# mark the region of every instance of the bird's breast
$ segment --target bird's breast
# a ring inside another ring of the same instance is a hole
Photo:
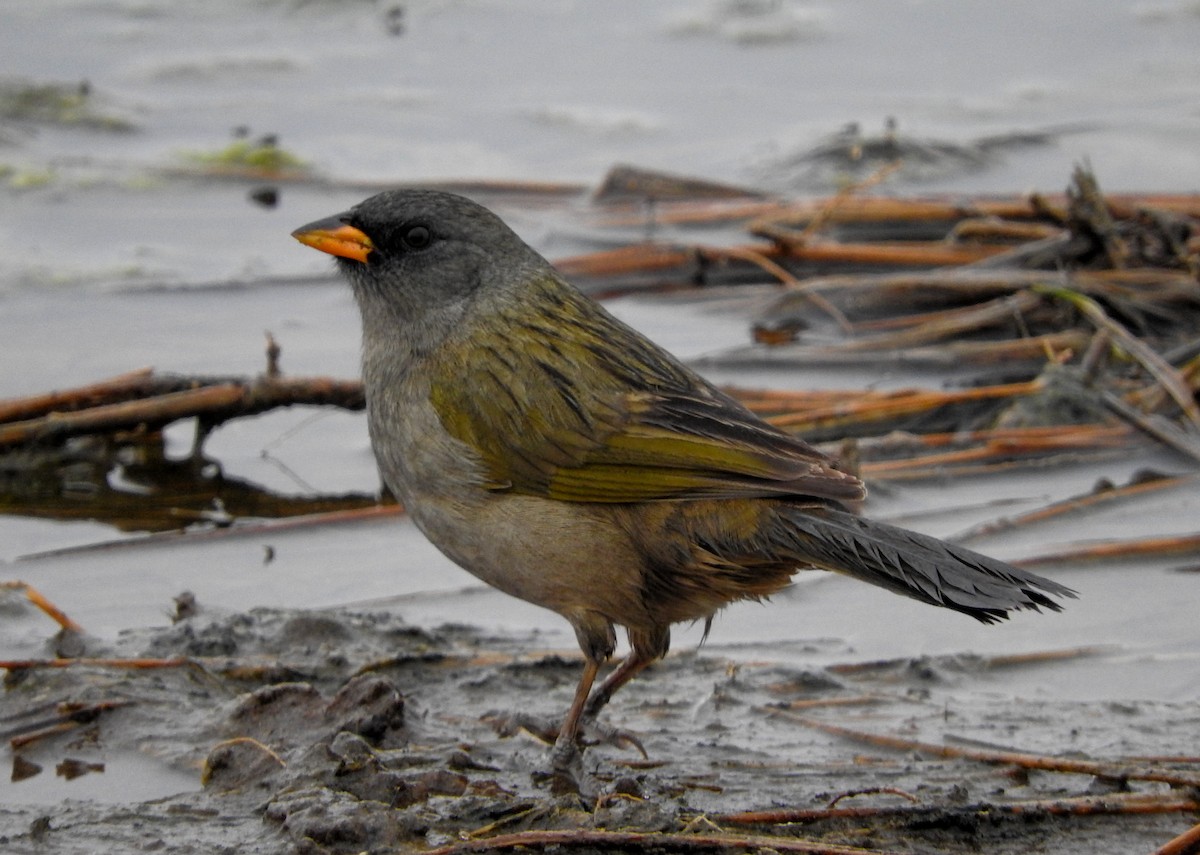
[[[484,499],[484,471],[477,454],[468,446],[448,433],[430,402],[427,385],[405,377],[373,382],[368,372],[365,376],[369,433],[382,478],[391,491],[416,515],[423,503],[436,499],[454,500],[470,504]]]
[[[624,527],[614,524],[611,507],[557,501],[489,489],[483,466],[471,448],[447,432],[423,387],[406,377],[393,376],[382,382],[365,372],[370,433],[381,475],[421,531],[451,560],[491,586],[569,617],[591,611],[626,625],[645,625],[651,619],[643,613],[640,557]]]

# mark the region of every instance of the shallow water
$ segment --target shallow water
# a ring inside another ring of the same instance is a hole
[[[1002,4],[873,0],[805,4],[781,2],[559,3],[475,0],[405,4],[398,36],[385,5],[370,3],[51,0],[8,8],[0,35],[0,78],[91,84],[93,106],[136,125],[128,134],[16,120],[0,121],[0,233],[0,398],[74,386],[143,366],[180,372],[250,374],[261,370],[265,329],[281,341],[286,372],[350,377],[357,371],[358,321],[348,291],[323,277],[330,265],[288,237],[292,227],[349,206],[367,192],[346,183],[485,178],[597,183],[609,165],[624,162],[801,195],[825,192],[838,175],[793,169],[794,158],[855,120],[873,135],[894,115],[903,133],[966,145],[979,138],[1022,131],[1062,130],[1041,143],[1000,147],[982,159],[896,176],[885,192],[1006,193],[1061,190],[1075,162],[1089,159],[1106,191],[1200,191],[1200,12],[1194,2],[1014,2]],[[574,644],[558,618],[485,589],[440,557],[404,520],[160,542],[18,560],[19,556],[123,538],[102,525],[0,518],[0,576],[32,582],[101,640],[132,626],[165,623],[172,597],[188,588],[211,611],[371,602],[422,626],[467,619],[489,630],[540,629],[548,647]],[[1059,701],[1200,699],[1200,644],[1193,615],[1199,577],[1165,563],[1054,571],[1084,596],[1061,616],[1025,616],[1005,627],[985,628],[840,579],[813,575],[773,605],[731,607],[717,622],[710,641],[724,654],[819,664],[966,651],[995,653],[1108,644],[1106,655],[1008,676],[987,691]],[[209,441],[230,472],[282,490],[300,489],[296,479],[326,490],[374,490],[376,480],[361,417],[299,413],[229,425]],[[1143,464],[1180,472],[1179,460],[1150,456],[983,481],[877,489],[867,510],[939,534],[1086,490],[1102,475],[1120,483]],[[248,202],[250,183],[177,176],[188,151],[221,149],[242,124],[254,135],[272,133],[328,181],[286,185],[272,210]],[[743,344],[755,298],[704,305],[663,298],[613,300],[613,310],[687,359]],[[986,548],[1012,559],[1090,537],[1193,530],[1200,499],[1192,492],[999,538]],[[517,230],[552,257],[579,251],[594,239],[576,199],[546,207],[500,206]],[[938,384],[941,378],[833,371],[801,375],[765,370],[713,373],[714,380],[779,387]],[[45,655],[51,626],[35,616],[0,624],[0,656]],[[20,800],[69,798],[72,789],[26,787]],[[172,448],[182,455],[190,439],[186,426],[171,431]],[[678,632],[677,649],[696,645],[700,628]],[[21,787],[0,779],[0,802]],[[124,767],[113,757],[108,781]]]
[[[1199,181],[1200,13],[1186,0],[1143,3],[1027,0],[991,6],[910,0],[857,0],[835,4],[718,0],[660,3],[432,2],[404,4],[402,35],[390,35],[386,4],[220,0],[204,4],[53,0],[8,9],[0,43],[0,78],[71,84],[89,80],[94,110],[132,122],[133,133],[105,133],[49,124],[6,120],[0,162],[45,180],[24,190],[7,188],[0,230],[0,294],[22,285],[61,289],[75,283],[155,286],[326,270],[324,262],[292,244],[289,229],[354,201],[362,191],[284,190],[280,207],[267,212],[245,202],[246,186],[170,179],[162,171],[188,165],[186,153],[221,149],[238,126],[254,137],[277,133],[283,146],[333,180],[408,181],[475,177],[596,183],[612,164],[622,162],[798,193],[824,192],[830,185],[780,185],[791,171],[771,168],[816,145],[851,121],[873,136],[894,116],[903,134],[957,144],[1008,133],[1065,129],[1043,144],[1002,148],[986,161],[893,179],[895,191],[998,192],[1059,191],[1077,160],[1090,159],[1106,190],[1195,190]],[[539,244],[552,249],[555,226],[524,215],[516,225]]]

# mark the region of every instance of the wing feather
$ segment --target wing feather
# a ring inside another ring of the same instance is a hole
[[[555,280],[539,284],[556,289],[552,303],[556,314],[553,323],[500,318],[494,328],[521,331],[515,336],[479,332],[444,349],[435,367],[431,401],[448,432],[478,451],[489,488],[578,502],[621,502],[766,496],[799,496],[847,500],[859,499],[865,494],[860,480],[836,469],[828,458],[803,441],[769,425],[593,303]]]

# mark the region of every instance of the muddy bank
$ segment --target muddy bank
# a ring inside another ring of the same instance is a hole
[[[385,612],[254,610],[246,613],[196,614],[166,628],[127,631],[113,644],[90,638],[59,639],[75,656],[135,658],[160,667],[133,668],[99,664],[11,671],[6,692],[5,736],[30,740],[10,754],[30,783],[57,774],[62,801],[21,804],[21,783],[0,812],[0,841],[13,853],[123,851],[353,852],[498,843],[519,832],[601,830],[693,836],[691,845],[673,837],[576,840],[587,850],[710,848],[703,840],[728,833],[734,848],[757,848],[756,837],[780,836],[780,847],[801,842],[905,852],[1149,851],[1189,827],[1196,767],[1160,759],[1183,749],[1178,737],[1200,725],[1194,704],[1158,702],[1067,702],[1016,697],[1005,691],[1006,673],[1047,667],[1040,659],[953,656],[808,669],[765,659],[739,660],[714,647],[672,655],[616,699],[584,760],[594,792],[583,798],[551,795],[542,777],[548,749],[531,731],[552,724],[569,701],[579,665],[577,654],[546,650],[535,637],[496,636],[457,626],[420,630]],[[819,729],[812,722],[979,752],[1024,750],[1058,759],[1065,772],[864,744]],[[70,770],[107,784],[103,798],[73,800]],[[154,798],[122,798],[148,775],[162,788]],[[1073,650],[1057,658],[1071,660],[1099,653]],[[643,758],[626,735],[645,745]],[[756,819],[743,811],[776,811]]]

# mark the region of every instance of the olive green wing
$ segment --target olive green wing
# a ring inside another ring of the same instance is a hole
[[[834,469],[829,460],[806,443],[767,424],[599,308],[571,304],[561,307],[555,324],[542,319],[506,319],[505,336],[472,335],[472,347],[454,347],[455,359],[440,362],[430,398],[446,430],[478,452],[489,489],[542,496],[566,501],[615,503],[678,499],[766,496],[801,496],[847,500],[861,499],[865,492],[859,479]]]
[[[828,460],[808,445],[770,427],[723,395],[643,395],[625,397],[625,420],[603,438],[599,446],[584,453],[579,465],[556,468],[549,483],[548,496],[575,501],[627,501],[660,499],[798,495],[849,500],[863,497],[863,488],[858,479],[834,469]]]

